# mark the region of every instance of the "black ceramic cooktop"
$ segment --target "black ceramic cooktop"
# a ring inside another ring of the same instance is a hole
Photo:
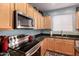
[[[33,42],[23,43],[21,44],[19,49],[18,50],[25,52],[26,52],[30,49],[39,42],[36,40],[31,41]]]

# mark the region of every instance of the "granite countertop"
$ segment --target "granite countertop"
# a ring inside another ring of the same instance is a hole
[[[55,38],[64,39],[68,39],[79,40],[79,38],[74,37],[70,37],[58,36],[51,36],[53,37],[48,36],[51,38]]]
[[[62,35],[54,35],[51,37],[50,34],[41,34],[37,36],[37,38],[41,37],[42,38],[47,38],[45,37],[51,38],[56,38],[65,39],[78,40],[79,40],[79,36],[72,35],[74,36],[70,35],[65,36],[67,35],[60,36]]]

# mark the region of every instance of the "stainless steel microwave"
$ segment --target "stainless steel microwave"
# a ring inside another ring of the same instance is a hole
[[[32,18],[25,16],[22,12],[18,11],[14,11],[14,28],[26,28],[30,29],[28,28],[33,29],[34,27],[34,20]]]

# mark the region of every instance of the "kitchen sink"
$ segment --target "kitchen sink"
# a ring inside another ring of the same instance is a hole
[[[59,38],[70,39],[79,39],[79,37],[69,36],[51,36],[54,38]]]

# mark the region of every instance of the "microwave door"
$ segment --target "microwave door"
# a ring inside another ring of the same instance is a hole
[[[18,27],[23,28],[32,28],[33,26],[32,25],[33,21],[30,19],[19,19],[18,23],[20,26]]]
[[[33,27],[33,21],[31,20],[29,20],[29,27]]]
[[[33,28],[34,26],[33,26],[33,22],[34,20],[32,18],[29,18],[30,17],[24,16],[23,14],[20,14],[16,12],[15,15],[14,15],[15,17],[14,17],[16,21],[15,22],[14,26],[15,26],[15,28]],[[15,25],[16,25],[16,26]]]
[[[19,24],[23,27],[29,27],[29,25],[28,20],[24,19],[22,21],[21,19],[21,24]]]

